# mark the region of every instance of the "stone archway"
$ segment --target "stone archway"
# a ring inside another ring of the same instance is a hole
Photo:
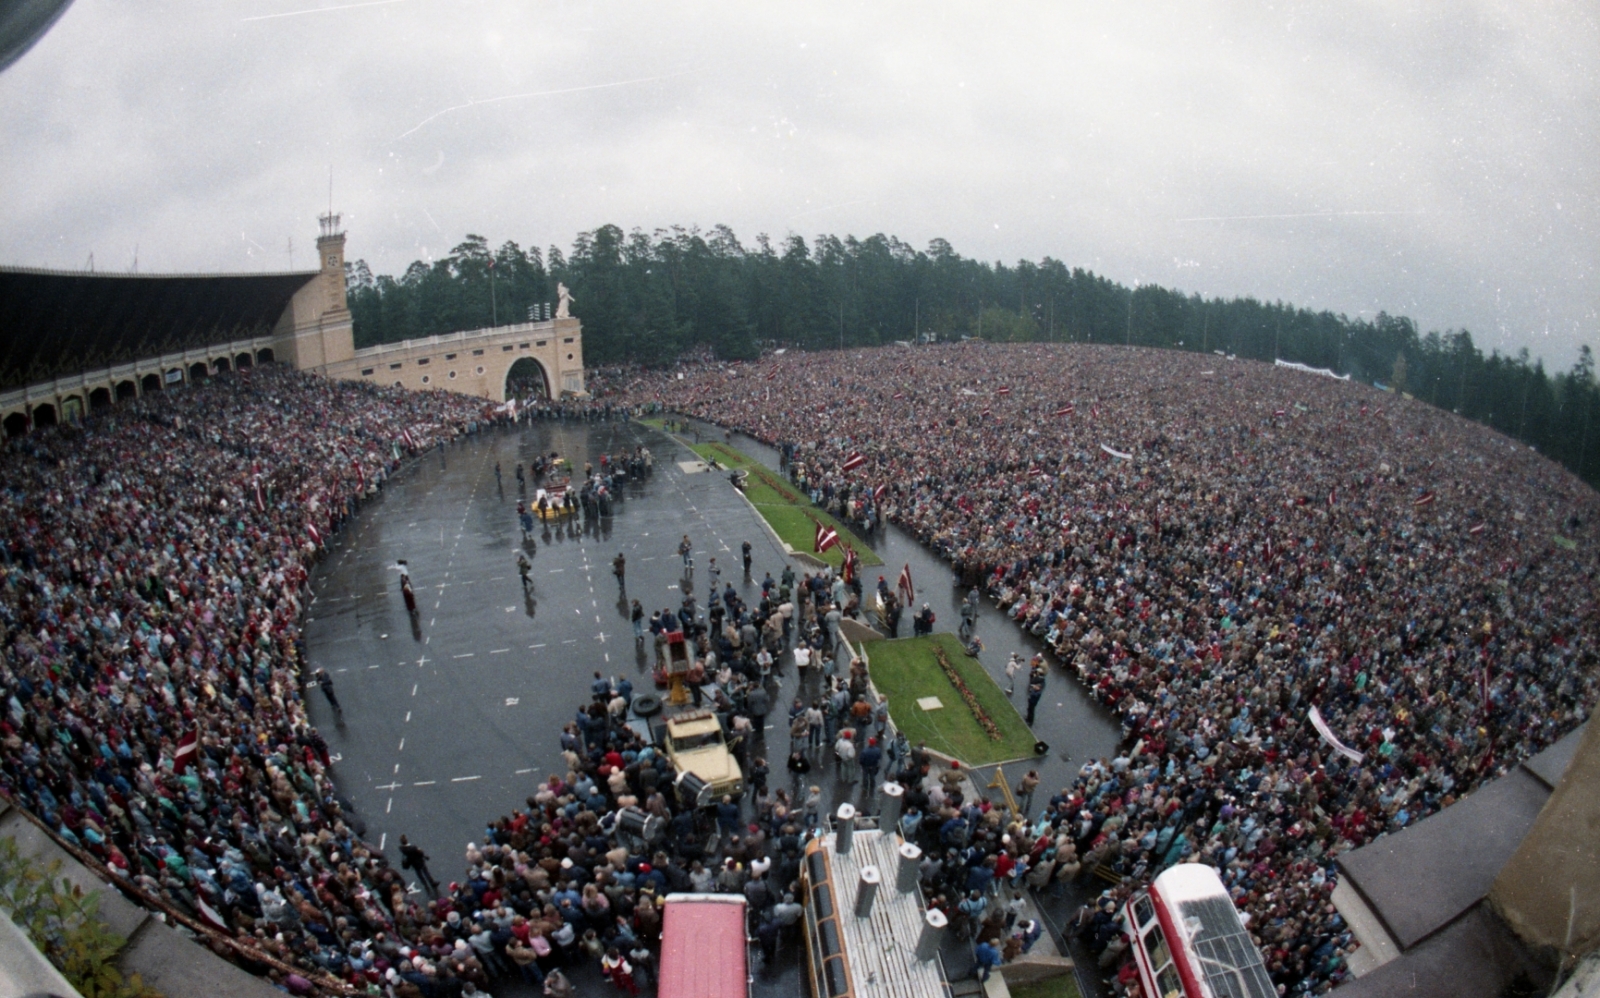
[[[252,355],[248,353],[240,353],[235,359],[235,368],[238,370],[250,369],[253,365]]]
[[[162,375],[155,373],[151,373],[143,376],[141,380],[141,391],[146,394],[154,392],[159,392],[163,390]]]
[[[97,411],[111,406],[113,401],[111,389],[104,387],[99,387],[92,390],[89,395],[89,406],[92,411]]]
[[[139,393],[136,383],[131,380],[125,380],[117,383],[115,390],[115,396],[117,401],[136,399]]]
[[[271,364],[275,363],[275,356],[272,348],[262,348],[256,352],[256,364]]]
[[[56,408],[50,404],[46,403],[34,407],[32,411],[32,419],[34,427],[48,427],[57,425],[58,419]]]
[[[209,370],[207,364],[202,362],[190,365],[187,380],[190,384],[196,384],[204,381],[209,378]]]
[[[213,360],[213,371],[218,374],[230,372],[231,368],[231,362],[229,357],[222,357]]]
[[[18,437],[25,435],[29,428],[29,421],[27,415],[22,412],[13,412],[4,418],[3,425],[4,433],[7,438]]]
[[[523,356],[514,361],[507,370],[504,381],[503,394],[504,399],[519,398],[527,398],[530,394],[542,399],[549,399],[551,395],[551,386],[548,372],[540,361],[532,357]]]

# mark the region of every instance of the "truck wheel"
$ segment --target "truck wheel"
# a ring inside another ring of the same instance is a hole
[[[646,718],[661,712],[663,705],[660,697],[653,693],[643,693],[634,697],[631,704],[632,709],[636,716]]]

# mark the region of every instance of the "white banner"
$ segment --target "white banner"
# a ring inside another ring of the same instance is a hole
[[[1132,453],[1119,451],[1103,443],[1100,448],[1109,455],[1124,460],[1129,460],[1133,457]]]
[[[1332,732],[1316,706],[1312,706],[1309,711],[1309,719],[1323,740],[1339,753],[1356,762],[1361,762],[1364,758],[1364,754],[1343,744]]]
[[[1314,368],[1304,364],[1279,359],[1274,361],[1276,366],[1289,368],[1306,373],[1322,375],[1338,380],[1349,381],[1350,375],[1339,375],[1329,369],[1323,368]]]

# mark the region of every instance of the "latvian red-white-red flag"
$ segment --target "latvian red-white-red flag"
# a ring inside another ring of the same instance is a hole
[[[902,400],[906,397],[903,392],[897,392],[892,395],[892,400]]]
[[[414,450],[418,447],[409,429],[402,430],[401,438],[405,445],[409,448]]]
[[[352,459],[352,464],[357,474],[360,489],[364,491],[365,487],[365,478],[364,469],[359,459]]]
[[[915,592],[908,562],[900,573],[897,583],[897,589],[904,595],[904,604],[909,607],[915,601]]]
[[[1413,506],[1419,507],[1431,504],[1435,501],[1436,497],[1434,493],[1430,491],[1426,491],[1413,500]]]
[[[873,490],[872,494],[874,501],[881,501],[887,493],[888,489],[887,484],[880,484]]]
[[[1358,763],[1363,760],[1365,754],[1344,744],[1333,732],[1316,706],[1312,706],[1309,711],[1309,718],[1319,735],[1331,748],[1353,761]]]
[[[1335,505],[1337,502],[1337,489],[1335,488],[1330,491],[1328,496],[1327,503],[1330,507]]]
[[[817,521],[814,542],[814,549],[816,553],[822,553],[839,543],[839,535],[833,528]]]
[[[320,546],[322,543],[322,536],[320,532],[314,524],[307,522],[306,527],[307,534],[313,543]]]
[[[1056,417],[1071,415],[1075,412],[1075,407],[1073,403],[1069,403],[1057,409],[1055,412]]]
[[[264,497],[259,480],[256,480],[252,482],[254,494],[255,502],[259,511],[265,512],[265,504]]]
[[[859,560],[857,554],[850,545],[844,544],[845,554],[842,569],[842,576],[846,584],[853,582],[858,572]]]
[[[1004,397],[1011,395],[1011,388],[1008,386],[1002,386],[997,391],[997,395]]]
[[[234,930],[227,922],[222,915],[209,905],[202,898],[196,897],[195,901],[197,911],[201,921],[220,931],[231,934]]]
[[[177,744],[173,759],[174,759],[173,769],[176,774],[182,775],[193,761],[198,752],[198,736],[196,731],[190,730],[181,736]]]
[[[1035,466],[1029,469],[1028,474],[1029,477],[1040,477],[1045,474],[1044,470],[1039,467]]]
[[[1469,528],[1468,533],[1471,535],[1477,535],[1482,533],[1485,528],[1485,523],[1481,522]]]
[[[843,472],[848,472],[864,465],[867,460],[860,452],[852,452],[845,461],[842,467]]]

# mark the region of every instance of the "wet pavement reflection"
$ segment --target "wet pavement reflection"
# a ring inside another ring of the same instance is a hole
[[[559,730],[587,700],[594,673],[629,677],[639,693],[651,689],[650,650],[632,639],[629,600],[638,598],[647,612],[678,607],[686,590],[706,601],[705,565],[714,557],[742,597],[756,603],[761,579],[791,562],[759,517],[722,474],[687,472],[677,464],[695,456],[672,438],[640,423],[606,423],[538,423],[482,433],[411,464],[330,545],[330,555],[316,573],[306,627],[307,656],[332,675],[345,715],[337,721],[320,695],[308,698],[314,718],[336,756],[334,778],[365,824],[365,837],[398,861],[396,842],[402,832],[430,853],[435,874],[447,883],[461,874],[466,843],[481,841],[486,824],[520,806],[550,773],[562,771]],[[627,485],[612,517],[542,525],[525,545],[516,516],[517,501],[530,498],[535,483],[519,488],[513,468],[553,452],[581,466],[644,444],[655,454],[654,475]],[[1064,786],[1084,758],[1111,753],[1118,729],[1063,672],[1054,670],[1034,730],[1052,749],[1046,757],[1006,769],[1013,785],[1030,766],[1040,768],[1046,790]],[[933,604],[942,631],[955,629],[959,596],[948,567],[892,527],[871,540],[886,565],[866,570],[867,585],[909,563],[922,600]],[[781,662],[768,729],[754,751],[772,763],[774,787],[782,786],[789,739],[779,706],[821,690],[816,668],[802,684],[787,656]],[[979,622],[985,666],[1002,681],[1007,653],[1033,654],[1033,640],[987,604]],[[757,973],[758,992],[792,995],[801,992],[796,953]],[[833,766],[818,760],[812,776],[832,803],[860,799],[860,789],[831,780]],[[686,576],[675,547],[688,534],[701,577]],[[401,558],[409,572],[418,612],[408,615],[400,588]],[[751,440],[736,439],[734,444],[775,465],[776,454]],[[753,544],[752,577],[741,577],[741,542]],[[612,575],[612,558],[626,557],[625,588]],[[519,581],[518,552],[531,560],[528,588]],[[498,982],[496,993],[520,994],[519,986]]]

